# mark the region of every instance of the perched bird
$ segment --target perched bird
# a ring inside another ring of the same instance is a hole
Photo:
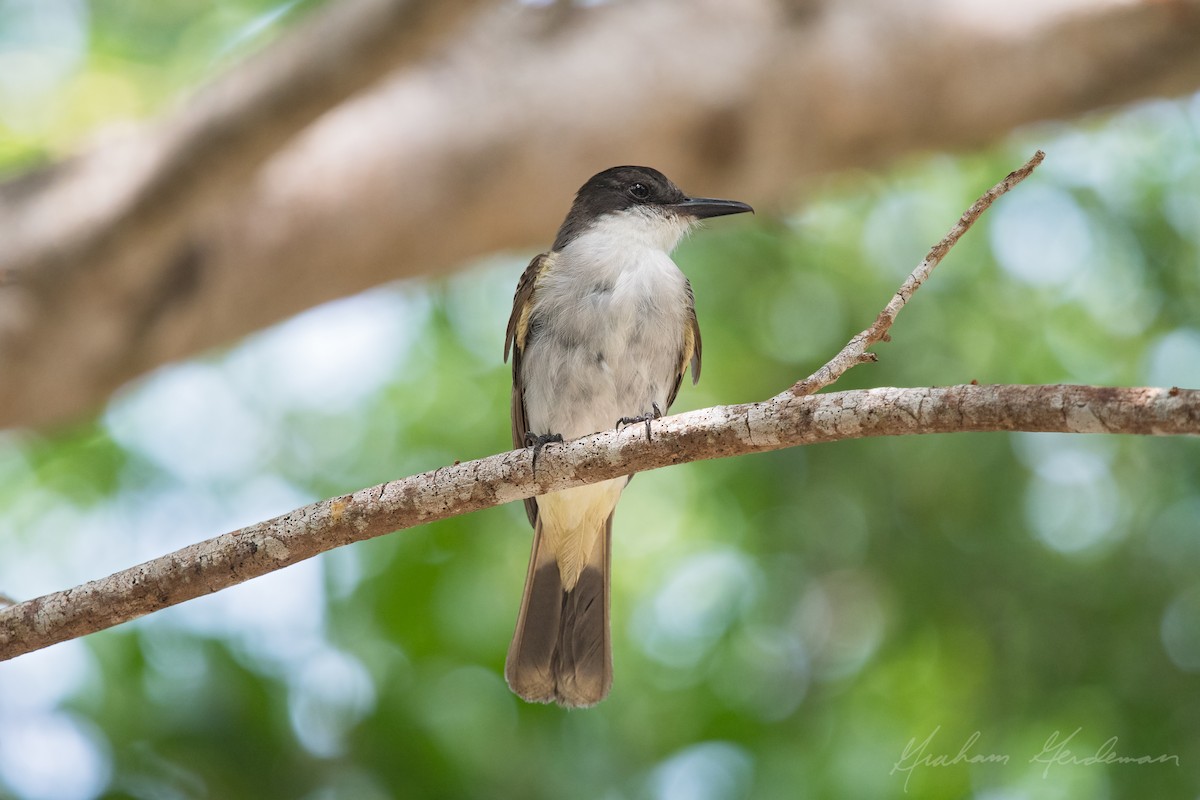
[[[673,402],[689,364],[694,383],[700,375],[701,341],[691,285],[668,254],[700,219],[753,211],[745,202],[689,197],[656,169],[625,165],[600,172],[582,185],[550,251],[535,257],[519,280],[506,333],[504,357],[513,356],[512,425],[514,447],[534,446],[534,459],[545,442],[572,439],[622,424],[646,422],[661,415]],[[534,533],[532,551],[514,637],[507,656],[505,675],[511,689],[526,700],[572,707],[595,705],[609,693],[612,677],[609,613],[610,545],[614,509],[631,475],[525,500]]]

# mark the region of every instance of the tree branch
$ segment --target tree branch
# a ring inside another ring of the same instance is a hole
[[[1200,0],[1143,3],[1061,0],[1019,6],[977,3],[948,13],[945,3],[798,3],[773,0],[613,3],[593,8],[559,2],[546,8],[498,5],[450,48],[327,115],[297,138],[289,133],[374,75],[405,59],[433,51],[464,5],[414,0],[407,3],[362,0],[353,7],[380,8],[380,39],[309,35],[303,46],[318,66],[279,66],[279,96],[249,91],[241,102],[196,101],[173,117],[130,138],[99,145],[79,159],[0,190],[0,273],[9,275],[0,296],[0,426],[49,423],[95,408],[121,383],[150,368],[222,344],[318,303],[399,277],[440,272],[482,253],[543,242],[582,177],[613,163],[649,162],[696,191],[758,198],[755,205],[787,204],[803,177],[854,166],[873,166],[910,151],[977,146],[1032,120],[1069,116],[1151,95],[1191,92],[1200,86]],[[222,86],[259,85],[253,61],[229,75]],[[357,77],[322,92],[320,75],[344,70]],[[428,24],[392,25],[408,9],[424,10]],[[279,151],[258,171],[250,170],[276,145]]]
[[[288,514],[189,546],[99,580],[0,609],[0,661],[92,632],[225,588],[309,558],[336,547],[536,495],[675,464],[818,443],[879,436],[979,431],[1024,431],[1174,435],[1200,435],[1200,390],[1074,386],[965,385],[942,388],[877,388],[803,397],[780,396],[760,403],[707,408],[652,422],[653,438],[648,442],[641,427],[594,434],[562,445],[549,445],[541,452],[535,477],[528,450],[518,450],[441,468],[300,508]]]
[[[169,229],[248,183],[255,170],[284,143],[328,110],[378,80],[381,75],[424,58],[482,1],[448,3],[435,0],[355,0],[328,6],[279,43],[198,92],[177,113],[147,127],[130,137],[98,148],[41,176],[35,175],[4,186],[0,199],[12,217],[4,222],[5,253],[0,254],[0,284],[23,279],[43,281],[79,262],[102,266],[124,249],[154,234],[177,238],[182,231]],[[90,189],[103,189],[95,197],[77,195]],[[38,186],[38,177],[51,181]]]
[[[1200,390],[1071,386],[966,386],[942,388],[862,390],[814,396],[790,390],[760,403],[709,408],[670,417],[651,423],[652,439],[643,438],[640,427],[603,432],[542,450],[536,475],[527,448],[446,467],[307,506],[271,520],[201,542],[99,580],[0,609],[0,660],[110,627],[148,613],[248,580],[345,544],[528,497],[675,464],[839,440],[879,436],[977,431],[1040,431],[1166,435],[1200,435]],[[1044,157],[1040,151],[1026,164],[986,192],[916,269],[874,324],[820,370],[836,377],[862,359],[872,330],[882,337],[905,302],[977,217],[998,197],[1030,173]]]

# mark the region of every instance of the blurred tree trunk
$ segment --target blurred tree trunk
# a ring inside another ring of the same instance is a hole
[[[616,163],[654,164],[692,192],[737,196],[765,209],[789,207],[805,179],[829,171],[875,166],[909,152],[980,146],[1030,121],[1068,117],[1141,98],[1190,92],[1200,86],[1200,0],[1135,3],[1053,0],[1027,5],[756,0],[650,0],[597,7],[497,5],[469,20],[472,3],[358,0],[336,4],[157,123],[83,151],[76,158],[0,187],[0,426],[53,424],[96,409],[116,387],[150,368],[221,345],[316,304],[400,277],[440,273],[498,248],[544,248],[578,185],[593,172]]]

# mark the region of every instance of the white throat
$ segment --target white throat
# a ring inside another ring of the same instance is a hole
[[[650,208],[640,207],[606,214],[598,218],[563,249],[585,247],[592,252],[623,248],[656,250],[669,254],[690,230],[697,221],[691,217]]]

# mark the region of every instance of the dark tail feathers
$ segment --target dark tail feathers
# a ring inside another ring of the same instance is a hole
[[[510,688],[529,702],[555,702],[565,707],[582,707],[596,704],[607,696],[612,682],[611,641],[609,620],[610,550],[612,516],[610,516],[574,587],[564,592],[558,566],[552,553],[544,546],[541,520],[536,525],[532,552],[515,633],[507,656],[505,676]]]

